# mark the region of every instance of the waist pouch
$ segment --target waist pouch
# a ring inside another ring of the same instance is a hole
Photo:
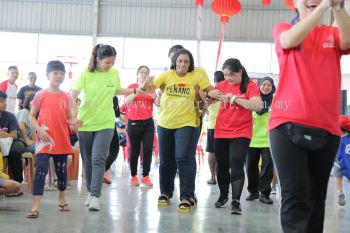
[[[285,131],[287,135],[292,142],[293,143],[304,149],[308,150],[312,150],[312,151],[321,149],[323,147],[327,144],[330,138],[331,134],[327,131],[319,128],[315,128],[295,123],[286,123],[280,126],[282,126],[282,127]]]

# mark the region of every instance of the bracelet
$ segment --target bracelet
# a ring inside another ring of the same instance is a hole
[[[344,9],[345,1],[343,0],[341,0],[337,5],[332,7],[331,9],[334,11],[339,11],[343,9]]]
[[[237,96],[235,95],[231,97],[230,98],[230,104],[233,104]]]
[[[134,94],[138,93],[136,92],[136,88],[134,88]]]

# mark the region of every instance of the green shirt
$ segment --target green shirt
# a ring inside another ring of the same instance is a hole
[[[121,89],[120,82],[119,73],[116,69],[112,68],[106,72],[90,72],[88,69],[84,70],[74,85],[73,89],[77,91],[82,91],[84,96],[81,103],[78,113],[78,119],[81,119],[83,122],[83,126],[79,128],[79,131],[97,131],[105,129],[114,129],[115,121],[115,116],[113,108],[113,98],[115,95],[116,91]]]
[[[270,116],[270,112],[267,112],[262,115],[259,115],[255,112],[253,112],[253,131],[251,143],[250,142],[250,147],[257,148],[269,148],[270,146],[268,138],[268,123]]]

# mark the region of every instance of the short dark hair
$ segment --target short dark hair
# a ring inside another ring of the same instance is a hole
[[[111,45],[97,44],[93,49],[90,59],[89,63],[88,68],[90,72],[94,72],[97,68],[97,58],[98,58],[102,59],[108,57],[116,57],[117,53],[114,47],[110,46]]]
[[[183,46],[178,44],[179,45],[175,45],[170,48],[168,53],[168,57],[169,57],[171,53],[175,53],[182,49],[184,49],[184,47]]]
[[[1,91],[0,92],[0,99],[6,99],[7,98],[7,94],[5,92]]]
[[[16,66],[9,66],[8,69],[8,71],[12,69],[14,69],[18,71],[18,67]]]
[[[35,95],[35,93],[30,93],[29,95],[25,97],[23,104],[23,108],[29,110],[30,110],[30,103],[33,99]]]
[[[28,76],[32,76],[32,75],[36,77],[37,77],[37,74],[34,72],[30,72],[29,71]]]
[[[232,72],[236,72],[237,73],[241,71],[242,71],[242,80],[240,86],[240,93],[243,94],[245,93],[248,85],[249,80],[250,80],[248,75],[244,67],[239,60],[234,58],[230,58],[225,61],[222,67],[222,70],[227,69],[228,69]]]
[[[222,71],[219,70],[215,72],[214,75],[214,83],[218,83],[225,80],[224,77],[224,75]]]
[[[188,55],[190,60],[190,64],[189,67],[188,72],[192,72],[194,69],[194,60],[192,55],[190,51],[186,49],[181,49],[177,51],[172,58],[172,63],[170,69],[172,70],[176,70],[176,61],[179,56],[179,55],[184,54]]]

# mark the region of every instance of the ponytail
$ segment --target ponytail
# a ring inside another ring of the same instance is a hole
[[[90,72],[94,72],[97,68],[98,64],[97,63],[97,58],[102,59],[108,57],[115,57],[117,54],[115,48],[109,45],[99,44],[97,44],[93,49],[90,59],[89,63],[88,68]]]

